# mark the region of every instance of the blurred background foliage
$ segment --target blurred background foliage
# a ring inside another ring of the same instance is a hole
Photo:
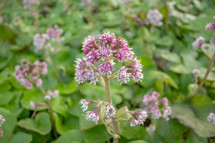
[[[137,57],[142,60],[143,67],[144,79],[139,85],[131,81],[126,85],[121,85],[113,79],[111,82],[111,89],[114,104],[119,108],[126,105],[130,108],[144,107],[142,101],[144,95],[153,91],[159,92],[163,97],[167,97],[171,103],[173,111],[172,119],[167,122],[161,119],[156,122],[156,130],[154,133],[154,143],[199,143],[214,142],[215,128],[211,124],[207,122],[207,117],[209,113],[215,111],[215,105],[212,103],[215,98],[215,73],[211,73],[206,81],[205,85],[197,95],[193,97],[188,95],[192,90],[191,85],[195,80],[192,74],[193,69],[200,69],[199,79],[202,79],[209,63],[209,59],[200,51],[195,51],[192,47],[192,43],[198,36],[204,36],[207,42],[213,36],[213,32],[206,32],[205,27],[207,23],[212,22],[215,14],[215,0],[129,0],[94,0],[90,3],[84,4],[79,0],[50,0],[40,1],[40,6],[34,6],[30,9],[24,9],[21,0],[0,0],[0,113],[7,119],[2,127],[4,134],[0,141],[3,143],[44,143],[48,142],[53,143],[103,143],[108,141],[112,138],[107,132],[103,125],[95,125],[93,122],[85,120],[85,116],[82,112],[78,103],[82,98],[91,99],[97,98],[106,100],[105,91],[101,85],[92,86],[87,83],[80,85],[74,81],[74,66],[76,58],[82,57],[81,48],[82,42],[87,35],[95,35],[107,31],[114,32],[117,36],[121,36],[128,40],[130,48],[132,47]],[[32,62],[36,60],[44,60],[45,58],[41,52],[36,53],[32,44],[34,35],[38,33],[44,33],[46,29],[56,24],[63,29],[64,40],[58,52],[52,54],[52,58],[61,77],[65,84],[61,85],[55,77],[50,66],[48,76],[44,76],[44,89],[55,89],[59,90],[60,94],[57,98],[50,100],[55,113],[57,133],[61,136],[54,138],[51,133],[51,122],[46,108],[39,108],[35,119],[31,118],[34,109],[30,106],[30,101],[39,102],[45,102],[45,99],[38,89],[28,90],[21,86],[14,76],[15,66],[19,64],[23,59],[27,59]],[[130,127],[128,122],[123,122],[123,126],[120,126],[120,142],[125,143],[146,143],[151,142],[150,136],[146,129],[150,124],[150,120],[143,126]],[[158,9],[163,15],[163,26],[150,30],[150,26],[143,25],[142,21],[146,17],[146,13],[152,9]]]

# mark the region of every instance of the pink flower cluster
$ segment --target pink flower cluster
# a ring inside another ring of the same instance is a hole
[[[166,98],[165,97],[160,100],[159,101],[160,94],[156,92],[154,92],[150,95],[151,94],[146,94],[144,97],[143,102],[146,106],[145,109],[147,112],[152,114],[152,118],[156,119],[160,119],[158,118],[162,117],[166,120],[169,120],[169,118],[172,113],[171,107],[169,106],[168,105],[168,99]]]
[[[127,41],[121,37],[117,38],[116,37],[114,33],[107,32],[98,36],[98,40],[93,36],[88,36],[83,43],[83,47],[82,49],[85,56],[83,59],[77,59],[75,68],[76,66],[75,78],[77,82],[82,83],[86,81],[91,81],[89,82],[95,84],[98,80],[98,76],[105,75],[111,75],[115,69],[114,64],[114,60],[116,60],[121,63],[126,62],[126,61],[131,63],[126,66],[122,67],[118,72],[118,80],[122,83],[126,83],[128,82],[130,77],[136,82],[142,81],[143,77],[142,70],[142,66],[137,58],[133,58],[134,53],[130,50],[132,50],[128,45]]]
[[[40,0],[23,0],[23,5],[24,9],[26,9],[34,5],[39,5],[40,4]]]
[[[148,116],[148,113],[145,111],[141,109],[140,109],[136,112],[134,112],[134,116],[138,119],[135,119],[132,115],[130,118],[130,123],[131,127],[138,125],[144,125],[144,123]]]
[[[36,48],[35,51],[37,52],[44,49],[48,48],[52,51],[56,50],[54,48],[54,46],[53,48],[50,42],[49,44],[49,40],[53,41],[60,42],[63,40],[63,36],[62,38],[61,35],[63,32],[63,30],[61,29],[59,29],[58,25],[56,25],[52,28],[48,28],[46,32],[47,33],[41,34],[37,34],[35,35],[33,40],[33,44]]]
[[[57,26],[59,25],[56,25],[52,28],[47,29],[46,33],[48,36],[48,37],[50,40],[59,42],[63,40],[63,37],[62,39],[61,35],[63,32],[64,31]]]
[[[45,99],[50,100],[51,98],[55,98],[58,94],[59,96],[59,91],[57,90],[49,90],[46,92]]]
[[[207,31],[211,31],[215,30],[215,23],[209,23],[208,25],[207,23],[206,29]]]
[[[161,13],[156,9],[154,10],[150,10],[147,14],[147,18],[145,22],[147,23],[145,24],[150,24],[156,26],[162,26],[163,24],[161,20],[163,19],[163,17]]]
[[[214,31],[215,29],[215,23],[210,23],[206,25],[206,30],[209,31]],[[212,38],[210,41],[210,43],[215,45],[215,38]],[[215,15],[214,17],[214,22],[215,20]]]
[[[208,119],[208,121],[212,123],[214,126],[215,124],[215,114],[214,113],[210,113],[207,119]]]
[[[15,74],[13,75],[17,78],[16,79],[20,81],[20,83],[28,89],[34,88],[33,87],[33,83],[35,83],[35,85],[39,87],[40,86],[42,85],[42,79],[40,78],[40,74],[44,75],[45,74],[47,73],[47,64],[44,62],[36,61],[33,63],[28,62],[30,61],[24,60],[23,60],[21,64],[21,65],[16,66],[15,70],[16,70]]]
[[[203,45],[205,41],[204,37],[200,36],[200,37],[196,39],[197,40],[192,43],[194,44],[192,44],[194,49],[196,50],[200,49],[198,48]]]

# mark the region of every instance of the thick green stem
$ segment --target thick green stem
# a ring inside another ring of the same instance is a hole
[[[112,104],[112,101],[110,89],[110,81],[107,75],[105,75],[104,79],[105,85],[105,89],[107,98],[107,102],[111,104]]]
[[[212,58],[211,57],[210,63],[208,67],[204,77],[202,81],[201,82],[198,87],[193,94],[193,96],[196,95],[203,85],[207,78],[212,69],[214,61],[215,61],[215,51]]]
[[[106,74],[104,78],[105,85],[105,89],[107,98],[107,102],[111,104],[112,104],[112,101],[110,89],[110,80]],[[112,123],[114,131],[114,137],[113,135],[114,140],[113,143],[118,143],[118,125],[116,120],[113,116],[112,119]]]

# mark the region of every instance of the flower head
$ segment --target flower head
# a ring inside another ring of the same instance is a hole
[[[127,65],[128,71],[128,73],[130,73],[133,80],[136,82],[142,81],[143,77],[142,70],[142,65],[140,64],[140,60],[137,60],[137,58],[135,58],[132,63]]]
[[[215,38],[212,38],[210,41],[211,44],[215,45]]]
[[[163,118],[168,121],[171,114],[172,114],[172,110],[170,106],[168,106],[164,109],[163,114]]]
[[[205,37],[199,36],[201,37],[197,38],[197,40],[193,42],[193,48],[196,50],[198,50],[201,45],[202,47],[202,43],[203,45],[205,41],[204,38]]]
[[[30,102],[30,106],[33,108],[37,107],[36,106],[35,102],[31,101]]]
[[[25,60],[23,60],[21,65],[16,66],[15,69],[16,71],[14,75],[16,78],[16,79],[20,81],[20,83],[28,89],[34,88],[33,87],[33,83],[37,84],[35,85],[37,86],[41,86],[42,84],[42,79],[40,78],[40,74],[46,74],[47,72],[47,64],[44,62],[35,61],[34,63],[30,63],[29,61]]]
[[[149,22],[151,24],[155,26],[161,26],[163,23],[161,21],[163,17],[161,13],[156,9],[154,10],[150,10],[147,14],[147,19]]]
[[[84,113],[88,108],[93,102],[93,100],[89,100],[81,99],[80,104],[82,104],[82,107],[81,107]]]
[[[96,71],[91,63],[88,62],[86,58],[82,59],[84,60],[80,59],[77,59],[76,62],[77,63],[75,67],[76,69],[75,76],[75,80],[81,84],[82,83],[86,81],[86,80],[89,81],[90,81],[90,83],[96,84],[96,83],[98,80],[98,78],[96,74],[97,74]]]
[[[192,73],[195,77],[199,75],[198,74],[201,72],[197,69],[194,69]]]
[[[215,124],[215,114],[214,113],[210,113],[208,117],[207,116],[208,121],[212,123],[214,126]]]
[[[215,30],[215,23],[210,23],[206,25],[206,29],[207,31],[211,31]]]
[[[165,97],[161,99],[159,99],[160,95],[158,92],[154,92],[150,95],[151,94],[146,94],[143,99],[143,103],[146,105],[145,110],[148,114],[152,113],[152,118],[157,119],[161,117],[162,117],[167,120],[169,120],[169,116],[171,115],[172,111],[170,106],[168,106],[168,99]]]
[[[133,118],[135,117],[130,117],[130,126],[132,127],[140,124],[139,123],[136,119]]]
[[[2,126],[2,125],[5,121],[4,117],[1,115],[0,116],[0,126]]]
[[[99,40],[101,44],[106,44],[111,45],[115,42],[116,38],[114,33],[107,32],[98,36],[98,40]]]
[[[57,90],[48,90],[45,96],[45,99],[50,100],[51,98],[55,98],[59,93],[59,91]]]
[[[116,72],[117,74],[117,78],[121,83],[126,83],[128,82],[130,77],[136,82],[140,82],[143,78],[142,70],[142,66],[137,58],[133,58],[134,53],[130,50],[132,50],[128,45],[127,41],[119,36],[117,39],[114,33],[107,32],[98,36],[98,38],[97,38],[93,36],[88,36],[83,43],[82,49],[85,56],[83,59],[77,59],[75,67],[76,67],[75,75],[75,79],[78,83],[82,84],[86,81],[90,81],[90,83],[96,84],[96,83],[100,77],[104,76],[115,77],[115,75],[111,76],[115,68],[114,64],[115,65],[114,61],[117,61],[121,63],[126,61],[131,63],[126,66],[123,66],[120,70]]]
[[[148,115],[146,111],[140,109],[138,112],[135,112],[135,116],[136,116],[139,123],[140,124],[142,124],[143,125],[145,121],[148,116]]]
[[[93,121],[97,124],[99,120],[99,118],[98,107],[96,107],[91,111],[87,111],[86,114],[87,112],[86,119],[89,120]]]
[[[127,72],[127,68],[126,68],[123,66],[118,72],[117,76],[117,80],[121,82],[120,84],[126,83],[125,84],[130,80],[130,78],[131,74]]]
[[[204,44],[203,43],[202,48],[207,51],[208,50],[210,49],[210,45],[208,44]]]
[[[36,52],[45,48],[46,47],[46,43],[48,38],[46,34],[41,34],[43,35],[37,34],[34,36],[33,43],[33,45],[37,48],[35,50]]]
[[[97,68],[97,72],[104,75],[111,74],[112,74],[112,72],[114,68],[113,64],[110,63],[106,61],[107,62],[100,63],[98,67]]]
[[[165,96],[164,98],[162,98],[161,102],[163,106],[167,106],[168,104],[168,100]]]
[[[59,42],[63,40],[63,37],[62,39],[61,35],[63,32],[64,31],[57,26],[59,25],[56,25],[52,28],[47,29],[46,33],[48,36],[48,37],[50,40]]]
[[[106,109],[105,113],[108,118],[113,117],[115,115],[116,111],[112,105],[106,105]]]
[[[96,48],[96,44],[97,46],[96,41],[96,40],[94,36],[88,36],[83,43],[83,48],[82,49],[84,54],[86,55],[94,48]]]

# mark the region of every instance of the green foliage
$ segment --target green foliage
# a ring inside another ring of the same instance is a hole
[[[17,123],[18,125],[19,126],[28,130],[29,130],[37,132],[42,135],[45,135],[49,133],[51,129],[51,124],[50,119],[48,113],[44,112],[41,112],[36,115],[35,120],[30,118],[25,119],[21,120]]]
[[[192,74],[193,69],[199,69],[198,80],[198,84],[203,80],[209,64],[210,60],[208,56],[213,54],[215,46],[212,46],[207,55],[200,49],[195,51],[192,47],[193,41],[200,36],[204,37],[207,44],[215,33],[206,31],[204,26],[213,21],[215,3],[214,0],[201,1],[199,0],[176,0],[172,1],[168,0],[131,0],[127,3],[122,0],[92,0],[92,3],[83,5],[80,0],[40,0],[40,5],[31,7],[30,9],[24,9],[22,1],[2,0],[0,5],[0,114],[4,116],[6,121],[0,128],[3,130],[3,137],[0,138],[0,143],[43,143],[47,142],[54,143],[99,143],[112,142],[112,137],[108,132],[112,127],[104,126],[101,120],[97,124],[84,118],[86,114],[81,111],[79,102],[82,98],[87,99],[95,99],[106,100],[106,94],[102,84],[90,85],[87,83],[80,85],[74,80],[75,66],[74,68],[76,58],[82,57],[81,49],[84,38],[88,35],[95,35],[107,31],[113,32],[117,35],[127,39],[129,45],[143,65],[144,80],[140,83],[135,83],[131,81],[125,85],[121,85],[115,79],[111,79],[111,91],[113,103],[118,110],[116,113],[117,120],[120,124],[119,127],[120,143],[147,143],[151,142],[180,143],[200,143],[213,142],[215,135],[215,128],[211,123],[207,121],[207,116],[214,111],[215,107],[212,103],[215,98],[215,75],[214,70],[210,73],[202,87],[199,91],[196,96],[191,96],[198,87]],[[43,88],[46,90],[50,89],[59,90],[60,95],[55,98],[51,99],[50,103],[53,109],[55,120],[55,126],[51,123],[51,119],[44,95],[36,88],[30,90],[26,89],[18,82],[14,76],[15,66],[21,63],[22,59],[27,59],[32,62],[38,60],[43,62],[46,58],[42,51],[36,52],[33,43],[33,38],[35,34],[45,33],[48,28],[56,24],[63,29],[64,40],[60,44],[53,42],[53,45],[60,50],[50,54],[59,75],[63,82],[63,84],[58,81],[55,74],[50,65],[48,65],[48,74],[43,77]],[[170,121],[165,121],[161,119],[154,121],[148,118],[144,126],[130,127],[129,121],[131,113],[127,113],[128,109],[144,108],[142,100],[144,95],[155,91],[159,92],[162,97],[167,97],[172,108],[173,113]],[[159,27],[144,24],[147,12],[152,9],[158,9],[163,15],[163,25]],[[156,130],[152,135],[148,128],[151,124],[156,124]],[[36,107],[36,111],[30,104],[32,101],[44,105]],[[53,128],[56,128],[58,136],[54,136]],[[37,114],[32,118],[33,113]]]

